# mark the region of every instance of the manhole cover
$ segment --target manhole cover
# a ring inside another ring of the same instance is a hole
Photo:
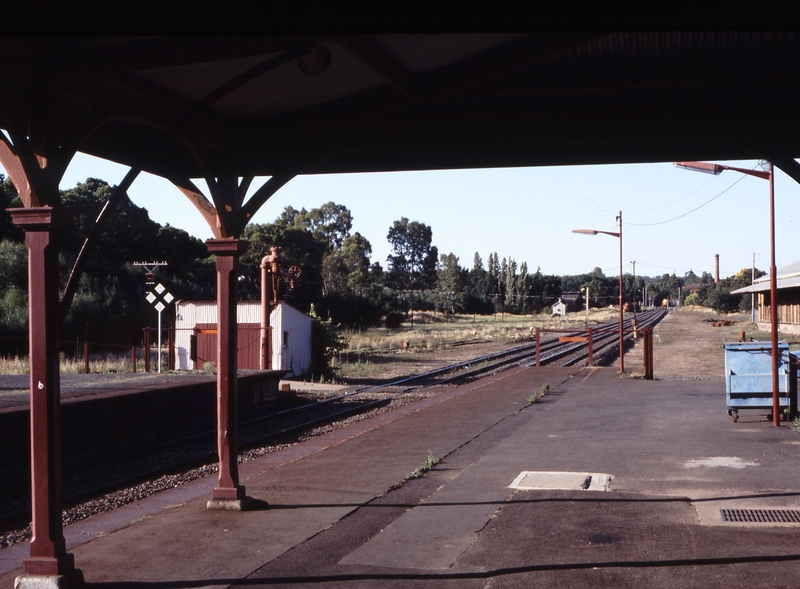
[[[610,474],[596,473],[565,472],[531,471],[522,471],[508,487],[521,490],[575,490],[608,491],[611,478]]]
[[[800,510],[773,510],[769,509],[765,510],[759,509],[720,509],[722,520],[726,522],[755,523],[800,523]]]

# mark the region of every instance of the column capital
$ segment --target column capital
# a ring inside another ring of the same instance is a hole
[[[249,248],[249,242],[239,239],[210,239],[205,242],[209,253],[219,256],[240,256],[246,252]]]
[[[41,207],[21,208],[11,208],[6,210],[11,217],[14,224],[27,232],[38,231],[60,230],[65,228],[71,220],[72,215],[65,211],[48,206]]]

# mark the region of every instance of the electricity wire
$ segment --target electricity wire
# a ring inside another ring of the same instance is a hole
[[[712,198],[691,210],[676,217],[662,221],[653,223],[632,223],[625,221],[624,224],[626,225],[643,227],[648,226],[652,226],[664,224],[680,219],[696,211],[717,199],[748,176],[742,175],[741,177],[728,187]]]

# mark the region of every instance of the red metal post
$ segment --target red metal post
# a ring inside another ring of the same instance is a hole
[[[623,307],[624,303],[623,290],[623,269],[622,224],[622,212],[620,211],[618,216],[619,226],[619,241],[620,251],[619,255],[620,259],[619,296],[619,340],[620,368],[619,373],[624,373],[624,340],[623,317]]]
[[[219,472],[218,485],[213,491],[210,507],[233,508],[245,498],[245,487],[239,484],[237,457],[237,288],[239,257],[246,251],[248,243],[237,239],[215,239],[207,241],[208,252],[216,256],[218,325],[217,330],[217,409]]]
[[[654,376],[654,341],[653,330],[650,326],[643,329],[643,341],[644,347],[643,351],[644,361],[644,378],[647,380],[653,380]]]
[[[593,366],[593,330],[590,326],[588,329],[588,366]]]
[[[66,552],[62,523],[60,397],[58,341],[57,335],[59,314],[58,287],[58,238],[67,220],[50,206],[24,209],[9,209],[13,222],[25,231],[28,250],[30,400],[32,514],[32,538],[30,544],[30,558],[23,560],[23,574],[56,576],[76,573],[73,555]]]
[[[779,381],[778,376],[780,353],[778,346],[778,333],[779,329],[777,291],[777,272],[775,258],[775,217],[774,194],[774,173],[773,166],[770,162],[769,181],[770,193],[770,294],[771,347],[772,351],[772,376],[773,426],[780,427],[779,400]]]
[[[173,371],[175,370],[175,358],[174,347],[175,329],[176,328],[172,327],[167,329],[167,338],[168,354],[167,369]]]
[[[131,368],[132,373],[136,373],[136,346],[134,345],[132,346],[131,347]]]
[[[90,374],[89,361],[89,346],[88,342],[84,342],[83,348],[84,362],[84,374]]]
[[[145,372],[150,372],[150,330],[149,326],[144,329],[144,368]]]
[[[535,354],[536,366],[540,368],[540,328],[536,326],[535,333],[535,343],[536,341]]]

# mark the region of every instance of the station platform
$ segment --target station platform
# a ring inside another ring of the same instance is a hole
[[[281,587],[684,587],[794,587],[800,574],[799,524],[723,522],[720,510],[800,510],[800,434],[785,424],[776,429],[759,413],[743,414],[736,424],[725,414],[725,385],[723,379],[646,381],[617,373],[613,368],[544,368],[513,369],[240,465],[241,479],[258,508],[245,512],[207,511],[206,504],[217,477],[205,478],[65,528],[66,541],[89,586],[116,589],[126,587],[172,589],[239,585]],[[0,551],[0,587],[11,588],[29,548],[24,543]],[[407,479],[430,456],[442,460],[423,477]],[[533,404],[527,402],[546,383],[551,391]]]
[[[92,374],[61,374],[61,403],[73,403],[114,396],[154,390],[161,390],[189,385],[199,385],[216,382],[216,375],[196,371],[158,373],[152,372]],[[17,411],[26,411],[30,405],[29,375],[0,375],[0,413],[7,413]],[[279,384],[286,384],[294,390],[339,390],[346,387],[331,385],[283,380]],[[242,376],[253,371],[241,371]]]

